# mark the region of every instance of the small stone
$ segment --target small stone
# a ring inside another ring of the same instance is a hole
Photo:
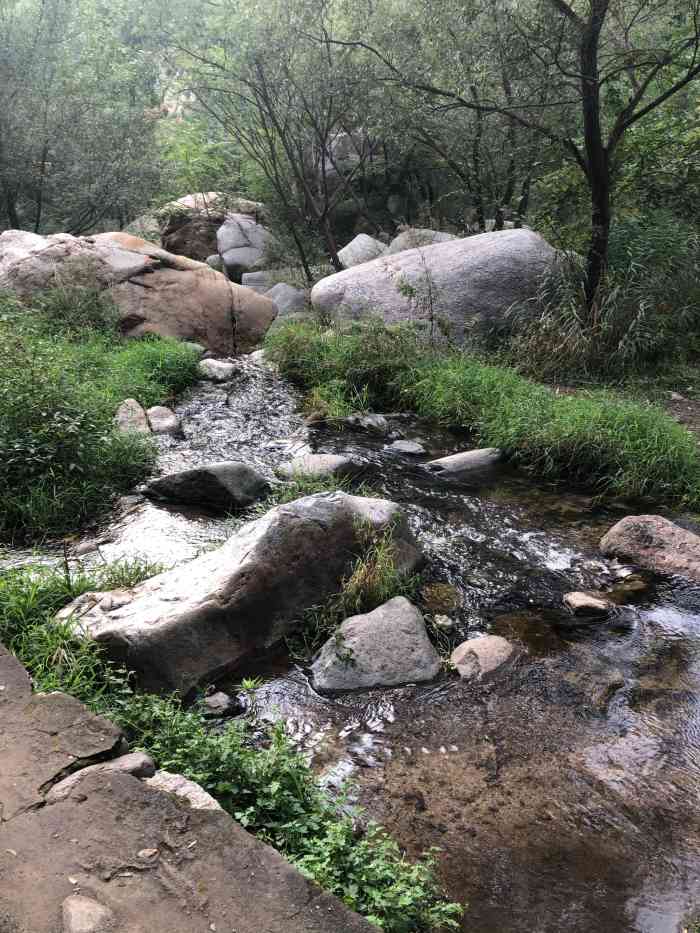
[[[107,933],[115,929],[115,917],[112,911],[94,899],[80,895],[72,895],[63,900],[62,909],[63,933]]]
[[[424,455],[426,451],[425,447],[421,444],[415,441],[407,440],[398,440],[387,446],[387,450],[411,456],[417,456]]]
[[[138,858],[142,859],[147,860],[155,859],[159,854],[159,850],[156,848],[146,848],[141,850],[137,854]]]
[[[448,631],[454,628],[456,623],[446,615],[439,614],[434,616],[433,621],[435,626],[443,630]]]
[[[670,394],[670,399],[673,401],[687,401],[687,399],[681,394],[677,392],[673,391]]]
[[[233,715],[243,711],[242,705],[238,699],[231,696],[222,691],[218,691],[204,698],[203,704],[205,708],[204,712],[206,716],[219,717],[223,717]]]
[[[370,412],[365,413],[354,413],[340,420],[341,424],[353,429],[381,436],[385,436],[389,434],[391,429],[388,421],[383,415]]]
[[[579,591],[566,594],[563,598],[563,602],[570,611],[576,616],[606,615],[615,607],[615,603],[603,595],[585,591]]]
[[[290,461],[279,466],[276,472],[281,476],[288,479],[293,479],[298,476],[313,477],[317,478],[326,476],[351,477],[355,476],[363,469],[363,465],[348,456],[329,454],[317,454],[311,453],[296,457]]]
[[[171,794],[184,799],[192,809],[201,810],[214,810],[218,811],[223,810],[219,803],[198,784],[186,778],[182,775],[161,770],[144,782],[154,789]]]
[[[120,432],[127,433],[151,434],[146,412],[137,400],[132,398],[124,400],[119,406],[115,415],[115,426]]]
[[[237,372],[237,367],[234,363],[216,359],[206,359],[199,362],[198,368],[200,375],[205,379],[215,382],[225,382],[231,380]]]
[[[165,406],[153,406],[146,411],[151,431],[155,434],[169,434],[174,435],[179,433],[181,429],[180,421],[176,414],[169,408]]]
[[[469,639],[461,644],[453,651],[450,659],[462,679],[473,680],[481,680],[498,669],[511,659],[514,653],[514,648],[506,639],[495,635],[488,635]]]
[[[455,477],[461,477],[490,470],[497,466],[504,458],[499,448],[485,448],[461,452],[431,461],[425,465],[432,472],[442,475],[447,475]]]

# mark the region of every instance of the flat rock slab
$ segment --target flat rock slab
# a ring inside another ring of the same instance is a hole
[[[41,803],[48,788],[63,777],[96,760],[109,757],[116,753],[122,741],[122,731],[110,722],[89,712],[79,701],[62,693],[31,694],[26,676],[21,677],[22,666],[3,649],[0,658],[0,682],[5,688],[2,693],[0,740],[0,824]]]
[[[603,594],[584,591],[577,591],[566,594],[563,598],[564,605],[576,616],[605,616],[617,605]]]
[[[77,629],[97,639],[112,657],[126,663],[149,689],[177,690],[186,693],[204,679],[211,681],[280,641],[297,622],[300,612],[336,594],[366,541],[367,530],[379,535],[391,528],[398,567],[410,573],[420,561],[420,553],[403,512],[392,502],[337,493],[309,496],[273,509],[262,517],[243,526],[225,545],[173,570],[158,575],[128,591],[85,594],[60,613],[61,618],[72,617]]]
[[[325,643],[312,666],[315,688],[324,691],[337,691],[429,681],[436,677],[441,667],[440,659],[428,637],[422,613],[405,597],[396,597],[373,611],[346,619],[335,634]]]
[[[657,572],[681,575],[700,582],[700,536],[684,529],[665,518],[654,515],[643,515],[625,517],[609,530],[599,544],[605,556],[616,557]]]
[[[63,917],[113,920],[113,933],[211,933],[212,929],[226,933],[369,933],[376,929],[304,877],[273,850],[248,834],[223,811],[191,809],[186,802],[123,773],[95,773],[88,775],[68,798],[34,811],[21,813],[3,826],[0,853],[0,918],[13,933],[56,933]],[[65,901],[76,896],[91,899],[92,904]]]

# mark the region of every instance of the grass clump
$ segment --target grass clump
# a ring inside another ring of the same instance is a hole
[[[311,608],[305,612],[297,632],[286,639],[291,655],[301,660],[307,660],[317,652],[326,640],[333,636],[342,622],[351,616],[370,612],[396,596],[415,597],[420,581],[419,575],[404,572],[398,564],[393,532],[390,527],[379,535],[364,525],[359,527],[362,553],[356,560],[350,573],[342,582],[340,592],[328,600],[325,604]]]
[[[58,290],[37,296],[31,308],[22,307],[11,296],[0,295],[0,351],[3,357],[3,379],[0,385],[0,494],[4,503],[0,519],[0,540],[30,540],[72,531],[121,492],[128,490],[147,473],[155,457],[155,447],[149,437],[116,432],[112,423],[117,405],[127,397],[134,397],[146,407],[168,399],[196,380],[197,356],[192,349],[174,340],[154,338],[136,342],[124,342],[114,331],[113,308],[101,294],[88,289]]]
[[[524,377],[513,368],[488,364],[467,353],[434,350],[403,329],[385,327],[373,322],[330,333],[304,323],[277,328],[268,350],[283,372],[308,389],[334,381],[341,382],[347,366],[349,397],[366,389],[368,403],[375,407],[412,407],[417,413],[471,433],[476,443],[501,448],[512,461],[540,477],[578,482],[601,494],[640,498],[651,498],[697,506],[700,496],[700,458],[694,437],[657,407],[598,391],[571,396],[561,395]],[[370,381],[362,385],[364,369],[359,361],[368,358]]]
[[[331,799],[322,789],[305,759],[291,747],[281,727],[272,727],[261,745],[259,729],[247,721],[235,721],[222,731],[212,732],[198,708],[185,708],[177,698],[136,693],[126,670],[109,662],[96,642],[75,637],[69,624],[56,625],[52,615],[82,592],[120,585],[133,585],[161,570],[157,566],[135,563],[116,564],[91,573],[49,569],[22,569],[0,574],[0,638],[28,669],[37,689],[67,691],[123,727],[132,745],[152,754],[160,767],[180,773],[204,787],[242,825],[281,852],[303,872],[388,933],[419,933],[456,928],[462,908],[447,901],[437,880],[435,851],[412,863],[380,827],[371,823],[361,831],[342,801]]]

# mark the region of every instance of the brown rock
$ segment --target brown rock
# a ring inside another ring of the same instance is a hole
[[[115,415],[115,424],[118,430],[125,433],[132,432],[144,434],[150,434],[151,430],[146,412],[136,399],[126,399],[119,406]]]
[[[495,635],[489,635],[469,639],[458,646],[452,653],[450,660],[459,673],[462,679],[475,680],[480,680],[492,673],[511,659],[514,653],[514,648],[506,639]]]
[[[700,582],[700,536],[682,528],[665,518],[653,515],[642,515],[625,517],[609,530],[600,543],[601,550],[607,556],[614,556],[657,572],[678,574]]]
[[[606,615],[615,607],[615,603],[602,594],[590,592],[581,591],[568,593],[563,597],[563,601],[566,606],[574,615],[589,616],[593,615],[600,616]]]

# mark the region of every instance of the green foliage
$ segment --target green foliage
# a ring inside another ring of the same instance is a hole
[[[700,460],[695,439],[682,427],[653,405],[632,402],[603,392],[563,397],[521,376],[512,368],[489,365],[467,354],[453,352],[440,355],[421,346],[415,337],[405,338],[402,352],[388,353],[395,332],[387,327],[382,338],[375,323],[367,327],[368,352],[385,342],[384,372],[378,359],[368,369],[372,380],[367,386],[369,404],[382,405],[392,402],[413,407],[419,414],[436,419],[446,425],[469,430],[482,445],[501,447],[509,458],[537,476],[574,480],[605,494],[654,498],[676,502],[697,503],[700,498]],[[340,380],[347,365],[354,392],[362,389],[354,360],[363,360],[364,329],[360,326],[331,335],[309,325],[291,325],[276,331],[270,342],[270,354],[288,374],[307,388],[328,378],[328,372]]]
[[[540,378],[578,381],[587,379],[617,381],[626,376],[648,372],[651,367],[668,367],[697,354],[700,344],[700,236],[688,229],[680,230],[676,220],[661,216],[655,225],[647,224],[647,218],[628,219],[614,227],[610,251],[611,267],[592,314],[586,306],[582,270],[573,264],[564,274],[543,282],[537,297],[514,308],[496,336],[499,341],[507,340],[504,355],[524,371]]]
[[[114,431],[113,418],[117,406],[126,397],[135,397],[146,407],[165,400],[196,380],[197,355],[185,345],[165,338],[126,343],[108,330],[113,310],[101,295],[84,289],[62,289],[39,296],[31,308],[20,309],[12,297],[0,296],[0,351],[3,357],[3,378],[0,388],[0,493],[4,502],[0,520],[0,538],[30,539],[69,531],[109,503],[113,496],[132,487],[150,469],[155,453],[151,438]]]
[[[95,641],[75,638],[69,623],[57,624],[50,617],[83,591],[135,584],[159,571],[159,567],[134,562],[108,566],[91,574],[33,568],[0,574],[0,638],[28,669],[38,690],[66,690],[122,726],[133,744],[150,753],[162,768],[177,772],[202,785],[241,824],[277,849],[304,872],[389,933],[419,933],[456,927],[462,908],[445,900],[436,876],[434,851],[414,863],[406,859],[396,844],[374,823],[360,833],[341,801],[334,801],[323,792],[303,756],[292,749],[281,726],[271,728],[263,746],[247,722],[233,722],[222,732],[213,732],[197,708],[185,709],[177,698],[134,693],[127,671],[107,661]]]

